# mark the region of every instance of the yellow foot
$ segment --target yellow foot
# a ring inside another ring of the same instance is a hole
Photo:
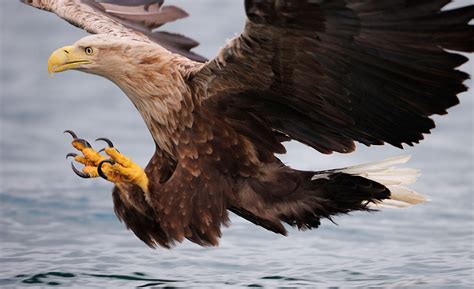
[[[109,146],[99,151],[95,151],[89,143],[83,139],[79,139],[73,131],[67,130],[65,132],[70,134],[73,137],[72,146],[81,152],[83,155],[78,155],[74,153],[70,153],[65,157],[74,157],[74,160],[84,165],[82,171],[78,170],[72,162],[71,165],[73,170],[79,177],[88,178],[101,177],[114,183],[131,183],[140,187],[144,192],[148,192],[148,179],[143,169],[128,158],[123,155],[115,148],[110,140],[106,138],[98,138],[96,141],[100,140],[105,141]],[[107,156],[105,156],[100,154],[103,150]]]

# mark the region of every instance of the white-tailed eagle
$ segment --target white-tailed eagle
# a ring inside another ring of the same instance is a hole
[[[446,113],[446,109],[458,103],[457,94],[466,90],[463,82],[469,75],[455,69],[468,59],[454,51],[470,52],[474,51],[473,5],[446,11],[441,10],[451,0],[245,0],[245,10],[248,18],[243,33],[227,43],[216,58],[209,61],[191,51],[198,43],[184,36],[155,30],[159,26],[188,15],[176,6],[164,6],[162,0],[22,0],[29,5],[53,12],[65,20],[94,34],[53,52],[48,63],[50,73],[73,69],[104,76],[121,88],[140,112],[156,144],[156,151],[146,168],[142,168],[120,153],[107,138],[100,138],[109,144],[103,155],[70,131],[73,146],[82,154],[68,154],[85,167],[73,170],[82,177],[102,177],[114,183],[113,199],[117,216],[147,245],[169,247],[186,239],[204,246],[218,244],[222,225],[228,225],[228,210],[271,231],[285,235],[284,222],[299,229],[317,228],[323,218],[382,205],[399,207],[422,202],[425,198],[403,186],[416,180],[417,172],[411,169],[397,169],[392,166],[405,162],[407,157],[394,158],[377,163],[327,171],[304,171],[293,169],[282,163],[275,155],[285,153],[283,142],[296,139],[322,153],[349,153],[355,149],[355,141],[369,146],[387,143],[397,147],[418,143],[435,125],[430,115]]]

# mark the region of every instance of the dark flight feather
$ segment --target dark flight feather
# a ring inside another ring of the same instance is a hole
[[[474,17],[474,5],[446,11],[438,10],[451,1],[258,1],[246,0],[245,5],[249,20],[242,35],[222,51],[225,62],[225,67],[216,60],[203,69],[202,74],[215,76],[210,84],[209,97],[217,97],[226,105],[232,105],[233,109],[249,111],[260,118],[269,126],[324,153],[339,152],[346,153],[354,150],[353,140],[370,146],[388,143],[401,148],[403,143],[411,145],[420,141],[436,124],[428,117],[434,114],[446,114],[446,109],[458,103],[457,94],[466,90],[463,82],[469,75],[454,69],[467,61],[467,57],[444,50],[448,49],[469,52],[474,50],[474,28],[467,23]],[[259,71],[259,77],[248,73],[249,69]]]

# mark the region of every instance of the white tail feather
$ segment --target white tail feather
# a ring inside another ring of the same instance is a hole
[[[391,192],[391,197],[376,204],[372,204],[372,206],[379,207],[383,207],[400,208],[424,202],[428,200],[425,196],[403,186],[414,183],[420,174],[418,170],[407,168],[396,168],[392,166],[406,163],[410,158],[410,156],[406,156],[399,156],[377,162],[353,166],[341,169],[332,170],[331,172],[340,172],[364,177],[370,179],[386,186]]]

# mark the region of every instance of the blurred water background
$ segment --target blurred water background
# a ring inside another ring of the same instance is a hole
[[[14,0],[1,1],[0,148],[0,286],[10,287],[31,286],[57,286],[75,288],[95,287],[122,288],[157,286],[180,287],[264,286],[271,287],[383,287],[468,288],[474,286],[473,251],[473,90],[460,96],[461,104],[449,110],[448,116],[436,117],[438,128],[419,145],[402,151],[388,146],[369,148],[362,146],[353,154],[324,156],[296,143],[288,144],[289,153],[281,158],[294,167],[305,169],[325,169],[373,161],[400,154],[413,154],[410,166],[421,170],[423,174],[413,188],[430,196],[432,202],[404,210],[388,210],[376,213],[356,213],[336,219],[338,226],[325,220],[320,229],[307,232],[290,231],[289,238],[276,235],[232,215],[232,226],[225,229],[219,248],[205,248],[186,242],[172,250],[150,250],[121,224],[114,215],[110,193],[112,185],[100,179],[84,180],[74,175],[64,157],[71,149],[69,136],[62,133],[65,129],[73,129],[83,137],[91,140],[103,136],[111,138],[120,150],[143,166],[147,163],[155,148],[141,118],[124,94],[111,83],[98,77],[77,72],[69,72],[50,78],[47,73],[46,61],[50,53],[57,48],[74,42],[87,34],[50,14],[28,7]],[[187,1],[170,1],[186,8],[192,17],[166,26],[168,30],[181,32],[202,42],[196,51],[211,58],[222,44],[240,31],[244,23],[243,1],[215,0]],[[472,61],[461,69],[473,72]],[[453,6],[466,5],[471,1],[456,1]]]

